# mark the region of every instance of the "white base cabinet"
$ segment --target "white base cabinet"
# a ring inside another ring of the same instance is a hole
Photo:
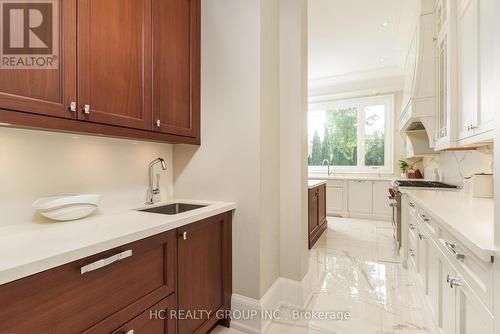
[[[407,215],[403,220],[408,223],[407,235],[408,253],[405,260],[412,278],[416,283],[418,291],[428,314],[432,320],[436,332],[440,334],[494,334],[493,304],[491,299],[493,294],[493,277],[494,273],[493,264],[475,257],[466,247],[458,242],[423,209],[418,207],[408,198],[403,202],[407,207],[402,211]]]
[[[329,180],[327,184],[326,196],[327,198],[327,215],[332,216],[350,217],[383,220],[390,220],[392,217],[392,210],[387,203],[388,190],[390,186],[390,181],[386,180],[365,180],[348,179],[344,180]]]

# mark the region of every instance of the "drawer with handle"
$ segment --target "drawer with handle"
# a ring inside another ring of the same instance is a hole
[[[41,273],[0,286],[0,300],[4,301],[0,307],[0,332],[33,333],[62,333],[66,334],[86,332],[91,333],[109,333],[123,324],[123,319],[132,319],[148,308],[174,292],[175,284],[176,231],[170,231],[115,248]]]
[[[451,234],[444,230],[441,230],[439,241],[437,242],[438,246],[458,272],[471,288],[488,310],[492,311],[493,305],[493,291],[494,269],[492,263],[483,261],[477,257],[463,245],[454,238]]]
[[[439,233],[439,227],[435,221],[423,211],[420,211],[417,216],[417,220],[420,224],[429,234],[433,236],[437,236]]]

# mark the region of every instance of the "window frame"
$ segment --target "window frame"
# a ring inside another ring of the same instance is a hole
[[[309,107],[308,112],[343,108],[356,107],[358,111],[357,118],[358,125],[357,138],[358,145],[357,156],[357,166],[332,166],[335,173],[370,174],[394,174],[394,134],[395,130],[394,121],[394,94],[376,96],[356,98],[341,100],[335,100],[309,103]],[[365,121],[365,107],[377,105],[382,105],[383,103],[386,107],[385,132],[384,146],[385,157],[384,166],[365,166]],[[308,166],[308,170],[310,174],[327,174],[328,166]]]

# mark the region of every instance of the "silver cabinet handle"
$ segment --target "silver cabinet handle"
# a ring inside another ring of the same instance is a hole
[[[424,235],[420,233],[419,232],[418,236],[420,240],[425,240],[426,239],[425,235]]]
[[[415,254],[413,249],[409,249],[409,254],[410,256],[415,257]]]
[[[81,267],[81,275],[107,266],[111,264],[132,256],[133,254],[132,250],[129,250],[122,252],[107,258],[103,259],[97,261]]]
[[[90,105],[86,104],[85,104],[83,108],[83,113],[87,115],[90,115],[91,111],[90,109]]]
[[[449,275],[447,275],[447,282],[450,286],[450,288],[453,288],[458,286],[462,286],[464,285],[463,281],[459,278],[456,278]]]
[[[73,100],[70,104],[69,110],[72,112],[76,112],[77,110],[77,103],[74,101]]]
[[[412,209],[413,208],[416,206],[411,202],[410,201],[409,205]]]
[[[134,330],[130,330],[125,333],[126,334],[134,334]]]
[[[423,214],[420,215],[420,216],[424,222],[429,222],[430,221],[428,217],[427,219],[427,216]]]
[[[415,229],[415,228],[414,224],[409,224],[409,226],[410,230],[414,231]]]
[[[157,128],[161,127],[161,120],[158,119],[158,121],[157,119],[155,123],[156,127],[159,127]]]
[[[183,240],[187,240],[188,236],[187,237],[187,232],[183,232],[182,235]]]
[[[450,252],[454,255],[455,255],[456,259],[461,261],[465,259],[465,254],[459,253],[457,252],[455,244],[451,242],[443,240],[441,240],[441,241]]]

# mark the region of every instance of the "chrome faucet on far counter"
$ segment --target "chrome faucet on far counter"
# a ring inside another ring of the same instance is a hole
[[[325,166],[325,162],[327,164],[328,172],[328,176],[329,176],[333,173],[333,169],[331,173],[330,171],[331,166],[328,159],[324,159],[322,163],[323,166]]]
[[[167,169],[167,167],[164,159],[160,158],[157,158],[150,163],[148,169],[148,188],[146,198],[146,203],[144,204],[149,205],[154,204],[154,195],[156,195],[160,194],[160,174],[157,174],[157,179],[156,188],[153,188],[153,169],[156,164],[160,163],[163,171]]]

